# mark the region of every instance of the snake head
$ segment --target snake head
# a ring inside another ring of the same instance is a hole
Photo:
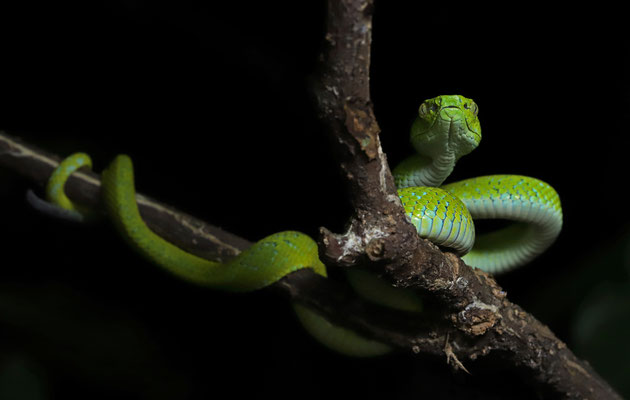
[[[481,139],[481,130],[479,121],[477,117],[478,107],[474,101],[459,95],[442,95],[425,101],[420,105],[417,117],[411,128],[411,141],[417,152],[433,159],[443,156],[454,157],[456,160],[469,153],[477,147]]]

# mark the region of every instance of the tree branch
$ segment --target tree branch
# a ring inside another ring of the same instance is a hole
[[[321,228],[320,256],[327,265],[335,267],[366,266],[397,286],[416,288],[429,295],[439,316],[422,318],[400,311],[394,311],[358,300],[347,286],[304,270],[285,276],[272,288],[319,311],[332,321],[370,337],[414,353],[441,355],[455,369],[467,368],[476,359],[490,355],[505,361],[526,375],[546,397],[603,399],[620,398],[586,363],[578,359],[549,329],[519,307],[507,300],[505,293],[488,274],[470,268],[452,253],[443,252],[431,243],[418,237],[414,228],[405,217],[385,155],[381,149],[379,131],[369,95],[369,74],[371,35],[372,0],[329,0],[326,47],[315,89],[321,118],[328,126],[339,164],[348,185],[354,212],[347,232],[339,235]],[[138,199],[141,214],[151,229],[182,248],[210,259],[227,260],[249,246],[250,242],[139,194]],[[60,159],[0,132],[0,163],[43,187]],[[86,171],[72,175],[66,186],[69,198],[96,207],[101,200],[98,174]]]
[[[378,126],[374,116],[369,95],[369,77],[372,7],[372,0],[329,0],[326,38],[327,44],[321,68],[321,84],[316,88],[320,114],[333,138],[340,165],[350,190],[355,212],[347,232],[340,235],[321,229],[320,252],[326,264],[341,267],[367,263],[378,273],[400,287],[420,288],[430,293],[444,311],[444,317],[458,332],[474,342],[467,350],[458,344],[456,352],[449,346],[451,355],[462,363],[495,351],[516,367],[525,369],[539,386],[564,398],[620,398],[585,362],[578,359],[547,327],[506,299],[505,293],[488,274],[470,268],[452,253],[445,253],[415,235],[415,229],[406,218],[397,196],[391,173],[380,145]],[[459,341],[454,335],[450,340]]]

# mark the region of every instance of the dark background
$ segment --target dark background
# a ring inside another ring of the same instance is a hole
[[[343,187],[308,88],[321,47],[326,9],[324,1],[216,2],[126,0],[103,2],[4,2],[0,14],[0,128],[61,156],[80,150],[91,154],[99,171],[119,152],[134,158],[138,190],[251,240],[288,228],[316,235],[319,225],[341,232],[349,212]],[[563,200],[565,226],[555,246],[529,266],[499,278],[510,299],[532,312],[628,397],[630,373],[629,221],[625,191],[629,139],[627,34],[609,9],[580,6],[538,9],[504,5],[500,8],[379,1],[375,8],[371,85],[384,150],[393,165],[411,153],[407,134],[422,99],[457,92],[478,102],[484,138],[479,148],[461,161],[451,179],[496,173],[530,174],[554,185]],[[368,360],[347,359],[324,349],[303,333],[286,301],[264,291],[238,296],[197,288],[172,278],[130,252],[107,225],[77,226],[42,217],[23,203],[28,182],[0,169],[0,399],[60,399],[78,395],[88,398],[192,399],[273,395],[279,398],[360,397],[504,398],[519,391],[524,399],[534,396],[516,375],[484,362],[468,365],[474,376],[452,375],[441,359],[400,355]]]

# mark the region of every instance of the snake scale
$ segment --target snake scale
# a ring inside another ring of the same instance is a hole
[[[534,178],[517,175],[488,175],[442,185],[460,158],[474,150],[482,138],[476,102],[459,95],[443,95],[424,101],[419,108],[417,117],[411,128],[410,140],[416,151],[415,155],[405,160],[393,171],[400,198],[409,220],[416,228],[420,236],[462,255],[467,264],[494,273],[503,272],[527,263],[544,251],[554,242],[562,227],[562,211],[558,194],[549,184]],[[150,230],[141,219],[136,202],[132,161],[127,155],[118,155],[102,174],[102,195],[107,213],[125,240],[145,258],[185,280],[216,289],[239,292],[260,289],[301,268],[312,268],[318,274],[326,276],[326,267],[319,261],[316,242],[305,234],[294,231],[278,232],[262,239],[227,263],[211,261],[189,253],[168,242]],[[371,356],[390,352],[389,346],[363,337],[347,329],[335,326],[314,311],[296,303],[294,309],[305,328],[320,342],[341,353],[357,356]],[[353,269],[349,275],[350,283],[360,295],[388,306],[415,311],[422,310],[421,302],[410,292],[392,288],[368,274]],[[68,199],[64,193],[64,184],[72,173],[83,166],[92,167],[88,154],[76,153],[62,161],[49,180],[46,194],[49,202],[78,214],[89,212]],[[476,237],[473,219],[504,219],[513,222],[505,228]]]

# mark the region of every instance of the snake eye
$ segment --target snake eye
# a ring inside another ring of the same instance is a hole
[[[420,105],[419,112],[420,117],[423,117],[432,112],[437,112],[438,108],[438,106],[434,103],[433,102],[429,103],[425,102]]]
[[[472,114],[476,116],[478,113],[478,106],[473,102],[469,103],[465,103],[464,105],[464,108],[469,109],[472,113]]]

